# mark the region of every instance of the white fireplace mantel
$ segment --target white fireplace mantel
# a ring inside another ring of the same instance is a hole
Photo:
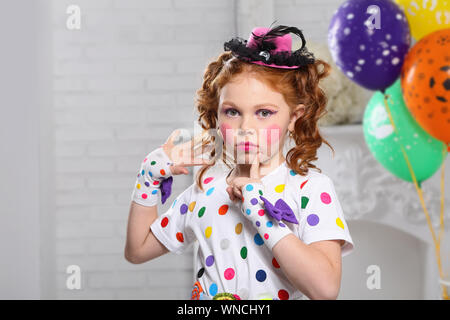
[[[314,164],[333,180],[342,207],[347,220],[363,219],[397,228],[432,245],[432,238],[427,225],[425,214],[420,203],[418,195],[413,183],[404,181],[396,177],[383,167],[372,155],[365,142],[362,124],[321,127],[322,136],[331,144],[335,151],[335,157],[327,145],[323,144],[319,150],[318,155],[319,160]],[[441,168],[432,177],[422,183],[425,204],[431,217],[435,230],[438,227],[440,210],[440,182]],[[450,200],[448,195],[445,199],[445,208],[444,219],[448,234],[450,217]],[[450,178],[446,171],[446,185],[449,185]],[[448,157],[445,164],[448,169],[450,164]],[[450,194],[447,189],[446,194]]]

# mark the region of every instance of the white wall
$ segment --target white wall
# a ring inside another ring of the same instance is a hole
[[[42,199],[51,192],[52,186],[47,179],[49,173],[42,166],[49,154],[45,153],[50,145],[49,136],[52,126],[49,122],[50,82],[51,54],[50,31],[46,22],[50,16],[49,5],[47,1],[18,0],[1,2],[0,10],[0,36],[2,40],[0,54],[0,106],[1,110],[0,121],[0,172],[1,182],[0,201],[1,205],[0,214],[0,299],[38,299],[55,291],[51,288],[54,283],[52,236],[53,229],[51,211],[43,210],[50,204]],[[46,117],[47,128],[40,128],[40,116]],[[45,239],[41,242],[41,232],[45,232]],[[43,178],[47,183],[43,189]]]

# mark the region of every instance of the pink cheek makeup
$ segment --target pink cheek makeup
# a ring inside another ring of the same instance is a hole
[[[220,129],[221,134],[226,144],[228,141],[232,142],[233,140],[233,130],[231,126],[227,124],[221,124],[219,129]],[[228,135],[227,133],[228,131]]]
[[[267,132],[266,141],[267,145],[271,145],[273,143],[277,143],[279,140],[281,136],[281,129],[278,125],[274,124],[272,125],[271,125],[266,128]]]

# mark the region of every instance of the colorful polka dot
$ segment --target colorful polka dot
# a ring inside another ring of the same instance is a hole
[[[225,204],[226,205],[222,205],[219,209],[218,211],[219,215],[225,215],[227,213],[229,206]]]
[[[275,258],[275,256],[272,260],[272,265],[276,268],[280,268],[280,266]]]
[[[188,210],[188,206],[186,204],[182,204],[180,207],[180,212],[181,214],[185,214]]]
[[[288,300],[289,298],[289,294],[286,290],[282,289],[278,291],[278,296],[280,300]]]
[[[217,284],[213,283],[212,283],[209,288],[209,292],[211,296],[215,296],[217,293],[218,289]]]
[[[272,221],[268,221],[266,224],[267,227],[269,228],[273,226],[273,222]]]
[[[256,272],[256,279],[260,282],[262,282],[266,280],[267,275],[265,271],[261,269]]]
[[[140,189],[141,187],[142,186],[138,183],[136,186],[137,189]]]
[[[242,259],[246,259],[247,257],[247,249],[244,245],[244,247],[242,247],[240,251],[240,256],[241,254]]]
[[[161,222],[161,226],[164,228],[168,225],[169,219],[166,217],[164,217]]]
[[[257,227],[260,227],[260,222],[259,221],[255,221],[257,222],[255,223]]]
[[[198,215],[199,219],[200,218],[204,215],[206,208],[207,207],[203,207],[199,210]]]
[[[166,174],[164,169],[161,169],[160,172],[161,175],[164,176]]]
[[[184,237],[182,233],[181,232],[177,232],[179,233],[176,233],[176,238],[178,241],[183,243],[184,241]]]
[[[264,239],[268,240],[269,236],[266,232],[264,235]]]
[[[225,250],[229,248],[230,242],[228,239],[222,239],[220,245],[222,250]]]
[[[246,186],[246,190],[248,191],[252,191],[253,189],[253,185],[249,184]]]
[[[246,214],[249,215],[251,214],[251,210],[250,209],[246,209]]]
[[[324,204],[328,204],[331,203],[331,196],[326,192],[322,192],[320,196],[321,200]]]
[[[256,205],[258,202],[259,201],[255,198],[252,198],[250,201],[250,202],[252,205]]]
[[[204,179],[203,183],[206,184],[207,184],[213,180],[215,178],[211,177],[207,177],[209,178]]]
[[[155,185],[155,186],[159,184],[159,181],[155,181],[154,180],[153,185]]]
[[[318,224],[320,219],[319,218],[316,214],[310,214],[309,216],[308,214],[307,221],[310,226],[314,226]]]
[[[194,201],[190,203],[188,209],[189,207],[189,211],[192,212],[193,212],[194,209],[196,204],[196,201]]]
[[[149,187],[150,185],[151,184],[147,181],[144,182],[144,183],[146,187]]]
[[[242,231],[243,226],[242,223],[238,223],[235,228],[235,230],[236,234],[237,234],[239,235]]]
[[[211,195],[214,190],[214,187],[212,187],[208,189],[206,193],[207,196]]]
[[[144,199],[148,199],[146,198],[148,197],[146,193],[144,193],[140,196]]]
[[[279,184],[281,185],[277,185],[275,188],[275,190],[277,193],[281,193],[283,192],[285,188],[285,184]]]
[[[259,233],[256,233],[254,237],[254,242],[258,245],[260,246],[264,244],[264,242]]]
[[[309,201],[309,198],[305,196],[302,196],[301,199],[301,208],[304,209],[305,209]]]
[[[172,205],[172,209],[174,207],[177,201],[177,199],[175,199]]]
[[[151,165],[155,165],[156,163],[156,161],[151,161]]]
[[[213,227],[209,226],[205,229],[205,237],[208,238],[211,236],[212,232],[212,228]]]
[[[308,181],[309,180],[305,180],[300,186],[300,188],[301,190],[304,186]]]
[[[198,272],[197,274],[197,278],[201,278],[203,275],[205,270],[206,269],[202,267]]]
[[[155,194],[157,194],[157,190],[153,190],[152,192],[153,196]]]
[[[293,176],[295,176],[297,173],[293,170],[291,168],[290,173],[290,175]]]
[[[207,257],[205,261],[207,267],[209,267],[213,265],[214,263],[214,257],[215,256],[211,255]]]
[[[264,209],[260,209],[259,211],[258,209],[258,214],[259,216],[263,216],[265,213]]]
[[[343,229],[344,229],[344,225],[341,219],[338,217],[336,220],[336,224]]]
[[[226,280],[232,280],[234,278],[235,274],[235,272],[233,268],[227,268],[224,273],[224,276]]]

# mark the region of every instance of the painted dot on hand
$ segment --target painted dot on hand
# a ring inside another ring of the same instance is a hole
[[[264,244],[264,242],[259,233],[256,233],[254,237],[254,242],[258,245],[260,246]]]
[[[275,258],[273,258],[272,261],[272,265],[276,268],[280,268],[280,266]]]
[[[207,184],[214,179],[212,178],[214,177],[209,177],[205,179],[204,179],[203,183],[206,184]]]

